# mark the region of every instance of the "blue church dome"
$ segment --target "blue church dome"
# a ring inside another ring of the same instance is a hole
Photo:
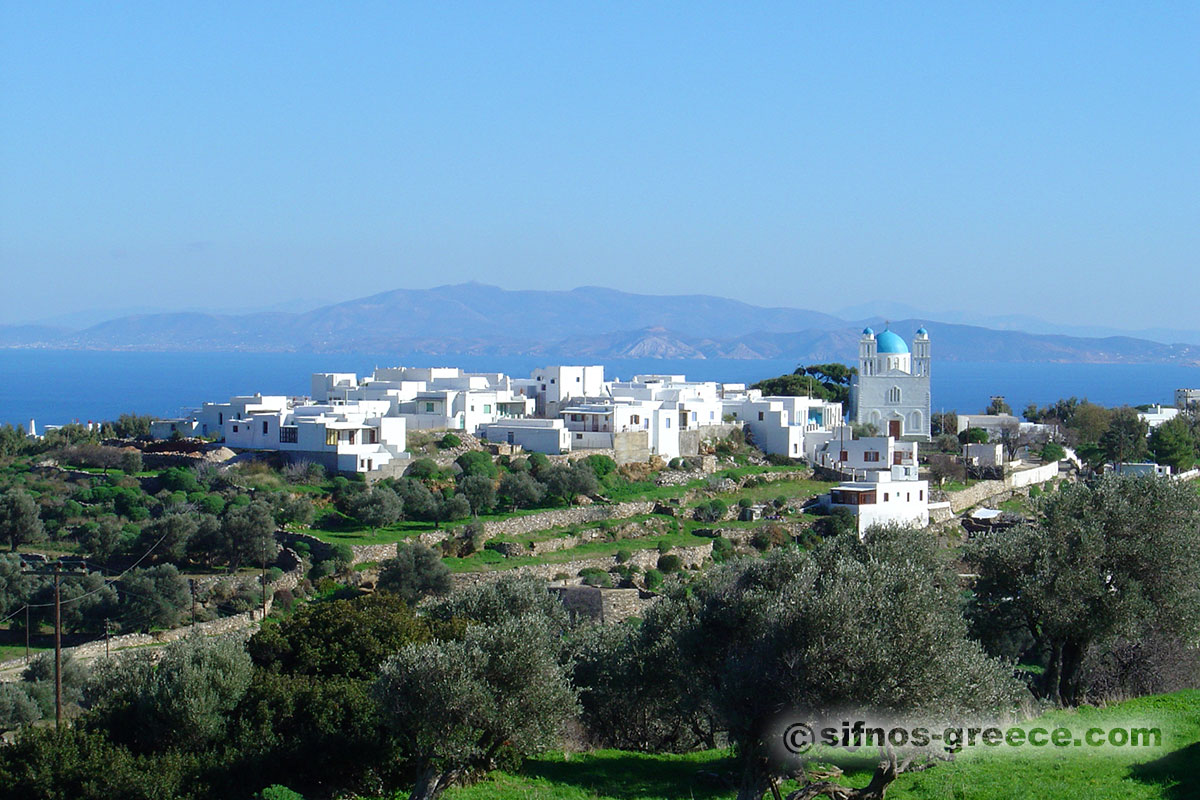
[[[874,332],[872,328],[868,327],[863,329],[862,334],[865,336],[873,336]]]
[[[905,354],[909,353],[909,349],[903,338],[889,330],[886,330],[877,336],[877,352],[883,354]]]
[[[928,334],[927,330],[922,326],[915,332],[919,336],[927,336]]]

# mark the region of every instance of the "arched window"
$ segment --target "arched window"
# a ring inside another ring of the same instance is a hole
[[[923,428],[922,415],[920,411],[915,411],[910,414],[910,419],[909,426],[912,431],[921,431]]]
[[[899,386],[893,386],[888,392],[887,398],[889,403],[898,404],[901,402],[901,390]]]

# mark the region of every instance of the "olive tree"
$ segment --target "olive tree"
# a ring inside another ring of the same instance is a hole
[[[690,585],[676,584],[648,613],[644,627],[677,642],[679,663],[689,665],[677,690],[680,715],[712,719],[733,746],[740,765],[738,800],[757,800],[782,777],[803,771],[804,765],[778,759],[772,727],[782,714],[802,715],[810,721],[851,706],[859,713],[945,713],[990,712],[1017,704],[1023,692],[1002,662],[991,658],[970,638],[960,612],[954,576],[938,559],[933,537],[921,532],[874,528],[860,541],[855,533],[823,540],[814,550],[779,549],[760,559],[744,559],[719,567]],[[879,797],[898,773],[913,766],[911,761],[898,761],[890,751],[867,788],[849,789],[806,780],[794,797],[815,797],[827,791],[845,792],[837,797]]]
[[[993,646],[1004,631],[1024,631],[1034,643],[1033,652],[1046,660],[1038,691],[1052,701],[1073,705],[1083,700],[1082,666],[1089,649],[1109,637],[1135,635],[1149,630],[1187,638],[1200,629],[1200,500],[1192,486],[1163,478],[1110,475],[1089,484],[1069,484],[1039,499],[1033,524],[981,536],[966,549],[965,558],[977,575],[974,618],[988,621]]]
[[[39,542],[45,539],[45,532],[35,500],[26,491],[13,487],[0,496],[0,542],[5,542],[9,544],[11,551],[15,552],[19,545]]]
[[[492,769],[503,748],[523,756],[551,746],[575,710],[574,694],[556,654],[555,634],[542,616],[512,617],[494,625],[471,625],[461,640],[434,641],[406,646],[385,662],[374,688],[375,697],[400,746],[401,755],[413,765],[417,777],[409,797],[413,800],[434,800],[449,787],[471,775]]]
[[[450,588],[449,570],[438,554],[430,548],[420,543],[409,544],[402,542],[396,545],[396,556],[382,562],[378,584],[378,589],[395,593],[410,605],[414,605],[427,595],[434,594],[445,594]]]
[[[351,514],[362,523],[374,529],[391,525],[401,519],[404,508],[403,502],[396,492],[385,486],[379,485],[355,496],[350,505]]]
[[[150,654],[140,653],[98,663],[84,693],[97,721],[113,735],[135,749],[145,752],[168,749],[172,746],[198,747],[218,740],[225,729],[227,718],[250,686],[252,669],[250,656],[237,638],[187,638],[168,645],[157,662]]]

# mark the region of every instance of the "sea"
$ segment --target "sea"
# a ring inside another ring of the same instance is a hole
[[[498,372],[525,378],[547,359],[535,357],[434,356],[408,353],[356,354],[141,352],[64,351],[37,349],[0,349],[0,423],[27,425],[32,418],[39,425],[109,420],[125,412],[175,417],[207,401],[217,401],[241,394],[307,395],[312,372],[354,372],[364,376],[379,366],[459,366],[469,371]],[[1072,395],[1105,405],[1171,404],[1176,387],[1200,387],[1200,367],[1150,364],[1076,364],[1021,362],[978,363],[934,360],[932,367],[933,411],[982,412],[993,395],[1002,395],[1018,413],[1030,403],[1043,405]],[[798,366],[793,360],[708,360],[614,359],[603,361],[607,377],[629,378],[637,374],[682,374],[694,380],[748,383],[791,372]]]

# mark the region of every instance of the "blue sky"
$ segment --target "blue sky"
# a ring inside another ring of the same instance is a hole
[[[91,308],[255,308],[475,280],[516,288],[600,285],[647,293],[699,292],[830,311],[863,301],[892,300],[928,309],[985,307],[988,313],[1027,313],[1081,324],[1200,326],[1200,4],[1190,3],[520,3],[9,3],[0,4],[0,262],[11,301],[0,324]]]

